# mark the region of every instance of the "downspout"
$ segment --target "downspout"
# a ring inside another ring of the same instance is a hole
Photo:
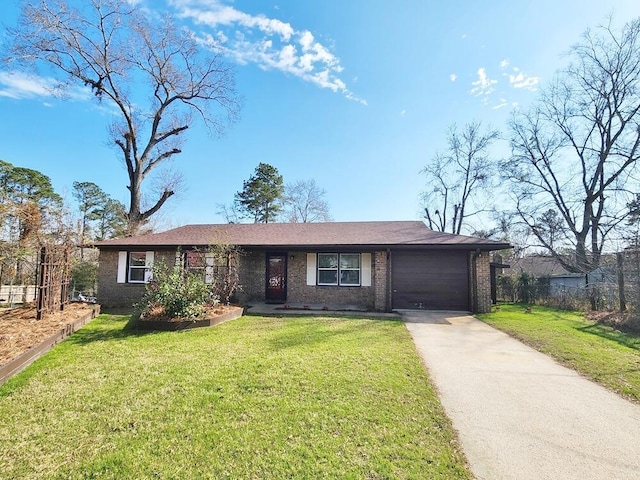
[[[390,248],[387,248],[386,255],[387,268],[386,269],[386,311],[391,313],[392,309],[392,288],[391,281],[392,277],[391,272],[391,252]]]
[[[472,310],[473,314],[478,312],[478,297],[477,274],[477,258],[481,253],[479,249],[471,253],[471,273],[470,277],[472,282],[471,289],[470,288],[472,298],[470,303],[471,303]]]

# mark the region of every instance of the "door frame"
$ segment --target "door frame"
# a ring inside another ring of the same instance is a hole
[[[288,274],[288,256],[287,252],[275,251],[271,252],[266,252],[265,263],[265,303],[285,303],[287,298],[287,290],[288,284],[287,280]],[[270,258],[277,258],[282,257],[284,267],[283,278],[284,282],[283,289],[283,298],[269,298]]]

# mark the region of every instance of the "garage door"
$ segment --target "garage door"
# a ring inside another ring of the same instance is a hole
[[[393,308],[404,308],[413,309],[418,308],[469,311],[469,293],[468,252],[462,251],[444,251],[430,250],[427,251],[392,252],[392,278]]]

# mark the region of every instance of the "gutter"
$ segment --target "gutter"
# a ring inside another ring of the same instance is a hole
[[[241,248],[248,249],[283,249],[299,251],[325,249],[330,248],[334,249],[360,251],[388,250],[392,249],[397,250],[469,250],[489,251],[502,250],[512,248],[510,244],[497,244],[493,245],[481,244],[369,244],[346,244],[332,243],[329,244],[234,244]],[[170,249],[179,247],[184,249],[196,247],[202,248],[211,245],[206,243],[170,244],[161,243],[157,244],[133,243],[118,242],[117,244],[95,244],[88,246],[102,250],[120,250],[124,248],[129,249],[137,248],[142,249]]]

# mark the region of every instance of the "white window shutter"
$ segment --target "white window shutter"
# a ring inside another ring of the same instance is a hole
[[[117,278],[117,283],[126,283],[127,267],[127,251],[118,251]]]
[[[214,274],[215,258],[213,253],[205,253],[205,284],[213,284]]]
[[[152,251],[147,251],[146,253],[145,266],[146,267],[145,274],[145,283],[148,283],[152,278],[152,271],[151,269],[153,265],[154,259],[154,252]]]
[[[371,258],[371,253],[361,253],[361,286],[366,286],[368,287],[372,285]]]
[[[316,285],[316,253],[307,253],[307,285]]]

